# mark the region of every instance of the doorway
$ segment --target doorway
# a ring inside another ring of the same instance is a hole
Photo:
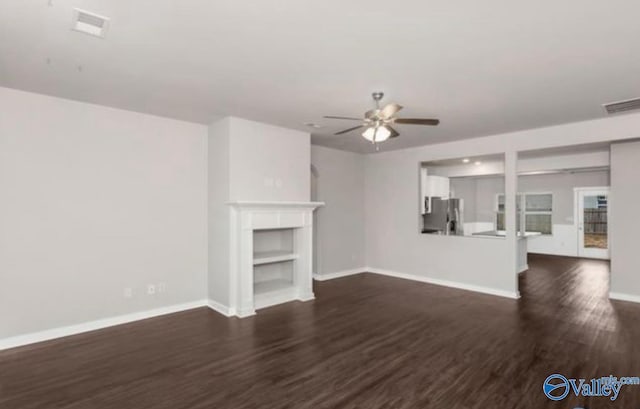
[[[596,188],[575,188],[576,200],[576,213],[578,240],[578,256],[586,258],[610,259],[609,232],[609,187],[598,187]]]

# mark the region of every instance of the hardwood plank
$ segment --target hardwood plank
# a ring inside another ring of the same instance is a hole
[[[542,382],[551,373],[559,372],[571,377],[640,376],[640,305],[608,301],[609,263],[602,261],[538,255],[530,255],[530,270],[518,276],[522,298],[514,300],[370,274],[364,274],[314,284],[317,300],[307,303],[291,303],[262,310],[257,316],[241,320],[229,319],[203,308],[0,352],[0,408],[5,409],[203,408],[505,408],[640,407],[640,387],[625,386],[617,400],[569,397],[562,402],[551,402],[542,394]]]

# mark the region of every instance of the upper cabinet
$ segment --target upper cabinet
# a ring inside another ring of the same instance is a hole
[[[438,197],[442,199],[450,199],[450,182],[448,177],[432,175],[427,175],[427,168],[422,168],[421,171],[421,214],[429,213],[431,206],[431,197]]]
[[[449,199],[450,193],[450,181],[448,177],[438,176],[434,176],[432,175],[427,177],[427,196],[432,197],[439,197],[443,199]]]

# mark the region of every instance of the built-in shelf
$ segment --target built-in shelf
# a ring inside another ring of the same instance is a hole
[[[253,265],[258,265],[290,261],[294,260],[298,258],[298,254],[287,251],[265,251],[261,252],[255,252],[253,256]]]
[[[293,288],[293,282],[289,280],[283,279],[273,279],[268,281],[258,282],[254,283],[254,294],[264,294],[286,290]]]
[[[293,281],[281,278],[277,279],[273,279],[257,282],[255,282],[253,286],[254,294],[254,309],[260,309],[291,301],[295,299],[300,299],[299,293]]]
[[[324,203],[312,202],[234,202],[229,204],[233,209],[230,213],[232,230],[236,236],[235,245],[230,247],[230,260],[236,261],[230,264],[229,279],[234,285],[230,286],[230,307],[238,317],[247,317],[253,315],[257,309],[292,301],[309,301],[314,299],[311,273],[312,253],[313,210]]]

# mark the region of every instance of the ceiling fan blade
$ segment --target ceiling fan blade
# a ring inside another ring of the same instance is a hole
[[[355,127],[354,127],[343,130],[336,133],[333,135],[339,135],[347,133],[358,129],[361,128],[365,127],[365,125],[360,125]]]
[[[394,138],[399,136],[400,134],[392,127],[388,125],[385,125],[385,126],[391,133],[389,137],[390,138]]]
[[[437,119],[431,119],[409,118],[396,118],[392,121],[397,124],[402,124],[425,125],[430,125],[434,126],[439,124],[441,122]]]
[[[381,110],[381,116],[386,119],[390,119],[392,117],[403,108],[400,104],[391,103],[384,106]]]
[[[362,118],[347,117],[339,116],[325,116],[322,118],[330,119],[334,119],[349,120],[353,120],[362,121]]]
[[[376,114],[377,110],[369,110],[365,112],[365,119],[371,119],[376,117]]]

